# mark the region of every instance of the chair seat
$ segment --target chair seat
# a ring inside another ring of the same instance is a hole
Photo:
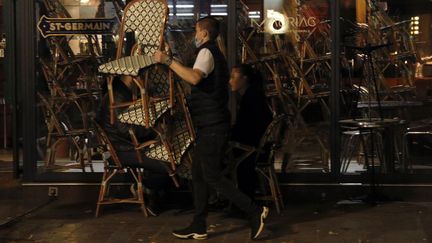
[[[144,68],[148,67],[156,63],[155,62],[152,56],[140,55],[134,56],[128,56],[114,60],[99,66],[98,71],[102,73],[111,74],[125,75],[138,76],[139,71]]]
[[[154,143],[144,148],[144,154],[149,158],[163,161],[171,163],[170,155],[169,154],[171,150],[175,164],[180,164],[183,156],[186,152],[189,147],[192,143],[193,139],[190,134],[187,128],[186,121],[180,119],[181,116],[178,113],[177,116],[173,122],[173,129],[172,133],[173,135],[168,138],[168,134],[161,136],[162,140],[160,142]]]
[[[50,136],[51,135],[53,137],[58,137],[73,136],[77,136],[79,137],[84,136],[88,136],[91,131],[91,129],[85,129],[81,128],[83,129],[73,129],[65,131],[57,132],[51,132]]]
[[[118,115],[118,118],[120,122],[142,126],[146,126],[146,115],[143,108],[141,103],[138,102],[128,107],[124,112],[123,112]],[[149,120],[150,126],[154,126],[156,120],[166,112],[169,108],[169,102],[168,98],[163,100],[160,100],[156,102],[151,102],[149,113]]]
[[[177,166],[176,167],[175,174],[183,178],[188,179],[192,179],[192,175],[190,169],[186,164],[182,163],[183,156],[186,152],[192,143],[192,139],[189,135],[187,131],[177,135],[177,139],[174,139],[175,142],[171,145],[174,151],[174,161]],[[161,142],[154,144],[147,147],[143,150],[145,155],[149,158],[170,163],[170,155],[168,150],[166,146]]]
[[[191,144],[192,143],[192,139],[189,135],[188,131],[183,131],[185,132],[178,133],[173,140],[172,146],[174,159],[176,164],[180,164],[181,159]],[[144,149],[144,153],[147,157],[152,159],[164,161],[169,163],[171,161],[169,157],[169,152],[166,146],[162,143],[157,143],[149,146]]]
[[[90,162],[78,163],[80,162],[73,162],[65,164],[61,165],[55,164],[50,164],[46,165],[44,169],[47,170],[51,171],[56,170],[61,170],[78,169],[82,169],[86,167],[88,167],[92,168],[93,164]]]

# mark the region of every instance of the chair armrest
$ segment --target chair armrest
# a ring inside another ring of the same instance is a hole
[[[135,147],[136,150],[139,150],[147,147],[158,142],[158,140],[151,140],[147,141],[143,143],[142,143]]]
[[[230,147],[231,148],[235,148],[240,149],[245,151],[249,151],[251,152],[256,150],[256,148],[252,146],[239,143],[240,142],[230,141],[228,143]]]

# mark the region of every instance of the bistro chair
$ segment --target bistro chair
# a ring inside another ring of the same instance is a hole
[[[415,141],[415,139],[424,138],[429,139],[429,142],[432,137],[432,121],[427,120],[422,122],[416,126],[408,127],[404,133],[402,141],[402,166],[403,171],[409,170],[410,174],[414,172],[413,161],[415,153],[412,148],[412,145]],[[426,144],[420,140],[420,142],[417,142],[417,146],[422,146],[430,149],[430,144]]]
[[[68,116],[63,108],[64,104],[60,107],[57,105],[61,104],[52,97],[48,98],[38,92],[37,94],[39,98],[48,132],[47,133],[46,143],[47,153],[45,160],[45,168],[49,169],[58,168],[81,168],[83,172],[86,172],[85,168],[90,166],[90,169],[93,173],[93,167],[91,157],[91,148],[88,143],[91,131],[87,126],[85,120],[82,121],[83,128],[74,128]],[[74,148],[76,153],[75,155],[76,163],[61,165],[56,165],[56,154],[57,146],[64,140],[68,141],[73,145],[72,148]],[[79,104],[75,99],[69,102],[73,103],[82,114],[83,112]]]
[[[189,171],[191,162],[189,152],[195,137],[194,131],[190,123],[189,125],[190,117],[188,111],[184,112],[178,105],[174,115],[166,114],[154,129],[158,134],[158,140],[155,142],[150,142],[148,141],[141,143],[134,134],[133,130],[129,130],[139,159],[142,160],[141,153],[143,153],[146,157],[160,161],[163,163],[167,163],[167,167],[169,175],[172,179],[176,187],[180,187],[177,176],[188,179],[192,178]],[[184,105],[183,108],[187,108]]]
[[[256,148],[252,146],[244,144],[234,141],[229,141],[227,150],[225,151],[226,157],[226,165],[222,172],[223,175],[225,175],[229,176],[232,181],[238,186],[238,182],[237,175],[238,168],[241,163],[250,156],[256,151]]]
[[[264,190],[264,195],[256,197],[257,200],[270,201],[274,203],[278,214],[284,209],[284,204],[277,177],[275,171],[274,167],[275,153],[280,149],[281,145],[281,137],[280,137],[283,133],[284,126],[288,124],[289,115],[282,115],[276,116],[273,120],[268,126],[256,150],[256,170],[258,174],[262,176],[262,180],[260,181],[262,189]]]
[[[104,163],[104,171],[100,187],[99,195],[96,208],[95,217],[99,217],[100,210],[102,205],[125,203],[134,204],[139,204],[143,213],[144,213],[145,217],[148,217],[148,213],[145,205],[143,189],[142,182],[143,177],[142,168],[132,167],[123,165],[115,150],[103,128],[96,122],[94,122],[97,137],[100,143],[99,149],[102,154],[103,159]],[[136,195],[128,198],[115,198],[109,197],[109,193],[110,183],[113,177],[118,174],[124,174],[126,173],[129,172],[133,178],[133,182],[137,185]]]
[[[165,49],[164,36],[164,32],[168,14],[168,7],[165,0],[134,0],[125,7],[120,29],[119,34],[119,41],[117,47],[116,59],[112,61],[99,66],[99,72],[104,73],[109,75],[107,81],[110,103],[111,123],[115,121],[114,110],[120,108],[127,108],[123,114],[119,114],[118,119],[122,122],[150,127],[154,126],[156,120],[173,107],[174,97],[174,86],[173,73],[165,65],[155,64],[153,56],[156,51]],[[139,92],[135,94],[131,102],[121,103],[115,101],[113,93],[114,92],[112,84],[115,75],[130,76]],[[134,45],[131,49],[131,53],[125,55],[123,51],[126,48],[125,37],[129,38],[133,36]]]
[[[85,167],[89,167],[93,171],[91,160],[91,149],[88,143],[92,130],[88,123],[89,118],[94,114],[96,101],[99,95],[98,82],[97,76],[91,74],[99,64],[101,51],[97,39],[96,35],[86,35],[88,47],[91,51],[87,54],[76,55],[70,45],[71,37],[57,36],[50,36],[42,38],[48,50],[45,55],[41,55],[38,59],[40,74],[46,82],[47,92],[38,92],[38,101],[45,119],[47,127],[46,143],[47,151],[45,162],[45,168],[51,169],[60,167],[56,157],[56,151],[61,142],[67,140],[72,147],[68,150],[75,156],[76,162],[63,165],[61,167],[76,168],[80,168],[85,172]],[[50,18],[71,18],[71,16],[59,0],[42,0],[39,5],[41,13]]]

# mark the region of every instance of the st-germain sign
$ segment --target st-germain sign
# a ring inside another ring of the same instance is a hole
[[[114,33],[114,28],[117,23],[116,18],[110,18],[112,19],[104,18],[85,19],[63,18],[49,18],[45,16],[42,16],[39,21],[38,26],[37,26],[42,36],[45,38],[49,36],[54,36],[77,35],[79,34],[84,35],[93,35],[98,34],[105,35],[109,35]]]

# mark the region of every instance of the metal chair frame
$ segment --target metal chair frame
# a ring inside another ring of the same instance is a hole
[[[116,204],[123,203],[135,204],[139,204],[143,213],[144,213],[145,217],[148,217],[148,213],[146,208],[142,183],[143,175],[142,168],[133,168],[128,166],[124,166],[122,163],[109,139],[109,138],[101,126],[96,122],[94,122],[96,133],[99,139],[102,144],[100,147],[103,157],[104,165],[104,171],[102,179],[96,208],[95,217],[98,217],[101,209],[102,205]],[[133,183],[137,184],[136,196],[128,198],[109,198],[109,192],[110,182],[115,175],[127,173],[128,172],[131,174],[134,180]],[[108,152],[110,156],[105,156]],[[109,161],[110,157],[113,163]]]
[[[273,120],[268,126],[263,136],[257,149],[256,148],[257,153],[255,158],[256,162],[256,171],[265,179],[262,181],[264,189],[267,187],[271,190],[269,194],[257,197],[257,200],[272,201],[274,204],[279,215],[284,208],[284,204],[274,166],[275,152],[280,148],[280,144],[277,143],[281,141],[280,136],[283,123],[288,124],[289,117],[286,115],[279,115],[273,119]],[[263,153],[267,152],[266,149],[270,147],[269,154],[266,161],[260,161],[260,157]]]
[[[139,142],[133,130],[129,130],[138,157],[142,162],[142,157],[141,152],[154,159],[161,160],[161,163],[167,162],[169,163],[168,170],[169,175],[172,179],[176,187],[180,186],[177,177],[178,170],[182,163],[182,161],[187,154],[195,139],[195,133],[183,90],[180,84],[177,83],[176,89],[175,104],[173,111],[174,115],[168,114],[164,115],[152,129],[158,134],[158,141],[151,141]],[[154,156],[152,151],[158,148],[154,147],[159,147],[164,155]],[[186,148],[182,149],[180,144],[176,144],[182,139],[186,139]],[[181,135],[181,138],[176,137]],[[184,167],[183,169],[188,169]]]
[[[123,53],[125,33],[135,31],[137,42],[132,49],[130,56],[141,55],[151,56],[157,50],[167,49],[164,40],[164,32],[168,14],[168,7],[165,0],[134,0],[125,7],[123,16],[119,32],[119,41],[117,47],[116,60],[121,59],[124,55]],[[151,106],[162,99],[169,99],[169,108],[173,108],[174,92],[174,83],[172,71],[161,65],[154,65],[149,67],[143,68],[142,74],[132,77],[134,83],[139,90],[139,94],[136,94],[133,101],[124,103],[116,103],[113,92],[114,92],[112,84],[114,76],[112,74],[108,76],[107,81],[110,106],[110,118],[112,124],[115,119],[115,114],[114,110],[123,107],[128,107],[138,102],[143,110],[144,122],[143,126],[150,127],[154,125],[150,119],[150,114]],[[158,32],[158,36],[157,41],[153,40],[148,40],[148,33],[151,30],[146,31],[145,28],[153,28],[147,19],[147,14],[139,13],[142,19],[136,27],[133,17],[136,17],[134,11],[139,8],[143,8],[152,4],[158,4],[164,7],[163,12],[163,18],[157,20],[162,23]],[[155,96],[149,92],[150,85],[154,84],[156,79],[161,79],[154,75],[164,75],[167,79],[169,87],[169,92],[161,97],[159,93]],[[145,27],[144,21],[147,25]],[[124,75],[130,75],[126,73]]]
[[[57,116],[60,114],[59,109],[52,100],[49,100],[41,94],[37,93],[38,97],[41,102],[45,117],[45,122],[48,130],[46,142],[47,154],[45,161],[45,168],[49,169],[56,168],[55,161],[56,163],[56,148],[60,141],[67,139],[71,141],[77,153],[77,165],[76,163],[58,167],[71,168],[81,168],[86,173],[85,167],[89,166],[92,173],[93,172],[93,168],[91,156],[92,154],[91,149],[86,142],[92,129],[86,127],[79,129],[73,129],[70,124],[67,118],[61,119]]]

